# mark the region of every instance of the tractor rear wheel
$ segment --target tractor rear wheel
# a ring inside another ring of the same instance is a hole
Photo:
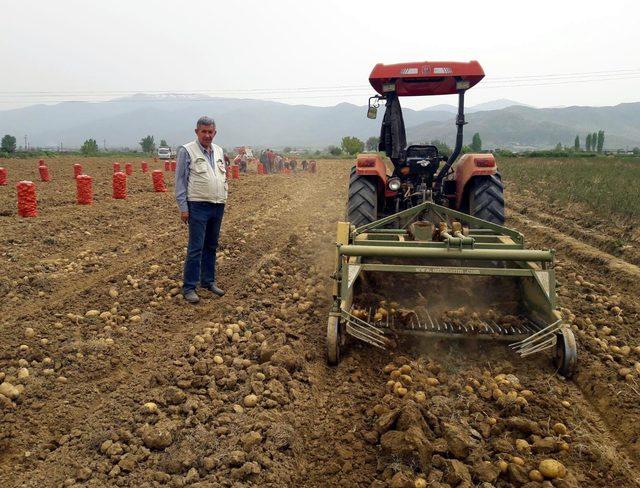
[[[377,184],[375,177],[358,175],[354,166],[351,172],[349,183],[348,200],[346,216],[348,221],[352,224],[358,227],[377,220],[377,209],[378,205]]]
[[[469,184],[468,200],[469,204],[469,215],[473,216],[498,225],[504,225],[505,219],[505,208],[503,192],[504,186],[499,173],[494,175],[480,176],[473,177]]]

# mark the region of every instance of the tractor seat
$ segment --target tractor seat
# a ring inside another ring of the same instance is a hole
[[[439,156],[437,147],[433,145],[412,145],[406,148],[405,155],[405,159],[407,160],[411,159],[415,160],[419,159],[438,160]]]
[[[404,157],[400,162],[398,166],[398,170],[401,174],[422,175],[434,175],[438,168],[440,163],[440,158],[438,152],[437,147],[433,145],[410,145],[405,151]]]

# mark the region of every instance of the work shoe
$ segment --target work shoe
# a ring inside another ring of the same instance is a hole
[[[183,294],[184,298],[188,303],[195,304],[199,302],[200,298],[194,290],[191,290]]]
[[[202,288],[207,290],[218,296],[222,297],[225,293],[225,292],[214,284],[210,284],[208,285],[204,285]]]

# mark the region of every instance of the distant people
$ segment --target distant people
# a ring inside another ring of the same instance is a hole
[[[290,162],[290,167],[291,169],[295,174],[297,166],[297,162],[296,159],[291,159]]]
[[[308,164],[307,160],[302,160],[301,164],[302,170],[302,171],[306,171],[307,169]]]
[[[275,163],[276,157],[275,152],[274,152],[269,149],[267,149],[267,154],[269,166],[269,172],[272,173],[276,171],[276,168]]]
[[[274,159],[275,166],[277,171],[280,172],[282,171],[284,162],[283,157],[278,154],[273,153],[275,154]]]
[[[242,153],[240,156],[239,167],[240,172],[247,174],[248,160],[246,153]]]
[[[263,166],[265,173],[269,173],[269,163],[267,154],[267,150],[265,150],[261,152],[259,159],[260,162]]]

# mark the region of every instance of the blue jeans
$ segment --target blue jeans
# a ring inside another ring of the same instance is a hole
[[[207,286],[215,283],[215,271],[216,251],[225,205],[220,203],[198,202],[188,202],[189,214],[189,237],[187,253],[184,266],[183,293],[195,290],[199,281],[202,286]]]

